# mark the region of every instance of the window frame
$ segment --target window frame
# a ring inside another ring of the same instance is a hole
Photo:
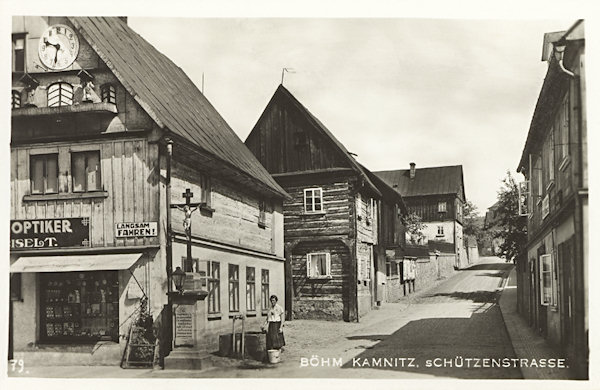
[[[207,275],[208,283],[207,281],[208,292],[209,292],[207,297],[208,307],[207,314],[220,314],[221,310],[220,301],[220,262],[216,261],[207,261]]]
[[[539,277],[540,299],[540,304],[543,306],[551,306],[555,307],[557,305],[556,298],[556,288],[557,288],[555,280],[555,266],[556,256],[554,256],[550,253],[546,254],[539,255]],[[545,281],[545,276],[548,276],[550,285],[548,287]]]
[[[17,109],[22,107],[22,96],[20,91],[13,89],[11,91],[11,109]]]
[[[557,122],[560,129],[560,138],[558,144],[559,144],[560,166],[562,167],[567,159],[569,158],[570,152],[569,148],[570,144],[570,109],[569,111],[570,100],[568,94],[567,94],[564,99],[559,110],[559,112],[555,120]]]
[[[30,187],[30,194],[37,195],[58,194],[59,190],[59,186],[58,182],[59,174],[60,170],[58,166],[58,153],[47,153],[43,154],[30,154],[29,164],[30,163],[29,169]],[[38,159],[43,159],[43,188],[42,192],[34,192],[34,180],[33,161]],[[55,157],[56,175],[56,191],[47,191],[48,185],[47,162],[50,157]]]
[[[246,266],[246,310],[249,312],[256,312],[256,268],[254,267]],[[250,269],[252,271],[250,274]]]
[[[104,83],[100,88],[101,101],[105,103],[108,103],[116,105],[117,100],[116,99],[116,89],[113,83]]]
[[[206,263],[207,267],[206,274],[208,280],[207,284],[208,290],[208,296],[205,298],[208,303],[208,314],[221,314],[221,264],[217,261],[207,261]]]
[[[437,225],[437,232],[436,237],[440,237],[445,235],[444,230],[444,225]]]
[[[261,269],[261,310],[262,314],[266,314],[269,308],[270,298],[270,277],[268,269]]]
[[[74,102],[74,89],[73,85],[67,82],[63,81],[59,81],[49,85],[47,91],[47,106],[52,108],[57,107],[68,106],[72,106]],[[56,98],[49,96],[54,93],[53,86],[58,86],[57,104],[53,103],[51,105],[51,100]],[[67,94],[70,94],[70,97],[62,92],[67,90]],[[64,86],[68,86],[69,88],[64,89]],[[63,98],[68,99],[68,100],[63,101]]]
[[[312,252],[306,254],[307,278],[310,279],[328,279],[332,278],[331,271],[331,256],[329,252]],[[315,275],[311,272],[313,271],[312,266],[313,259],[311,259],[315,256],[320,256],[325,255],[325,275]]]
[[[71,173],[71,187],[73,193],[87,193],[94,192],[103,191],[102,178],[102,169],[101,152],[97,149],[92,149],[94,150],[70,151]],[[83,182],[85,184],[85,188],[82,190],[75,190],[75,176],[74,157],[78,155],[87,155],[91,154],[97,154],[98,160],[97,185],[95,189],[90,190],[88,180],[88,171],[87,156],[86,156],[84,169],[85,175]]]
[[[266,201],[264,200],[260,200],[259,203],[259,211],[258,222],[258,226],[262,228],[266,228]]]
[[[317,214],[324,213],[323,192],[322,187],[313,187],[304,189],[304,214]],[[309,199],[312,199],[312,205],[311,210],[308,209],[308,205],[307,201],[309,198],[309,193],[311,194]],[[316,204],[315,199],[319,199],[320,208],[318,211],[315,206]],[[319,192],[319,196],[314,195],[317,190]]]
[[[12,55],[11,66],[12,72],[17,73],[25,73],[27,66],[27,52],[26,48],[27,46],[26,33],[16,33],[12,35]],[[17,40],[21,39],[23,42],[23,46],[20,50],[22,53],[22,69],[17,69]]]
[[[447,212],[447,202],[445,201],[438,201],[438,213],[443,213]]]
[[[229,290],[228,288],[229,296],[229,312],[234,312],[236,313],[240,311],[239,286],[240,272],[238,264],[233,264],[229,263],[228,266],[228,282]]]

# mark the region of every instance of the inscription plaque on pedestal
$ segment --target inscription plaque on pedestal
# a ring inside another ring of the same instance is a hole
[[[194,325],[194,316],[195,314],[194,305],[178,305],[175,309],[175,346],[195,346]]]

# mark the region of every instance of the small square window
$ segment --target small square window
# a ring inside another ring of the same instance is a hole
[[[308,253],[307,256],[307,276],[310,278],[326,278],[331,277],[330,253]]]
[[[444,236],[444,226],[442,225],[438,225],[437,230],[437,235],[440,236]]]
[[[101,178],[100,155],[100,151],[87,151],[85,152],[73,152],[71,155],[71,163],[73,182],[73,192],[88,192],[101,190]]]
[[[323,201],[322,188],[311,188],[304,190],[304,204],[306,213],[318,213],[323,211]]]
[[[447,210],[447,206],[446,202],[438,202],[438,212],[446,212]]]

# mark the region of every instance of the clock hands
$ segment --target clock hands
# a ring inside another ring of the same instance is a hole
[[[55,50],[54,64],[55,66],[58,60],[58,53],[60,49],[60,44],[58,43],[54,44],[49,42],[45,37],[43,42],[44,42],[46,46],[52,46],[56,49]]]
[[[60,44],[53,44],[49,42],[46,38],[44,38],[44,42],[46,45],[47,46],[54,46],[57,51],[60,50]]]

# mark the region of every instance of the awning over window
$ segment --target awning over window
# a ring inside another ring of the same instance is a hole
[[[114,270],[121,270],[128,269],[132,266],[142,257],[143,253],[130,253],[128,254],[119,254],[85,255],[87,254],[73,255],[37,256],[24,256],[20,257],[10,266],[10,273],[56,272],[85,271]]]

